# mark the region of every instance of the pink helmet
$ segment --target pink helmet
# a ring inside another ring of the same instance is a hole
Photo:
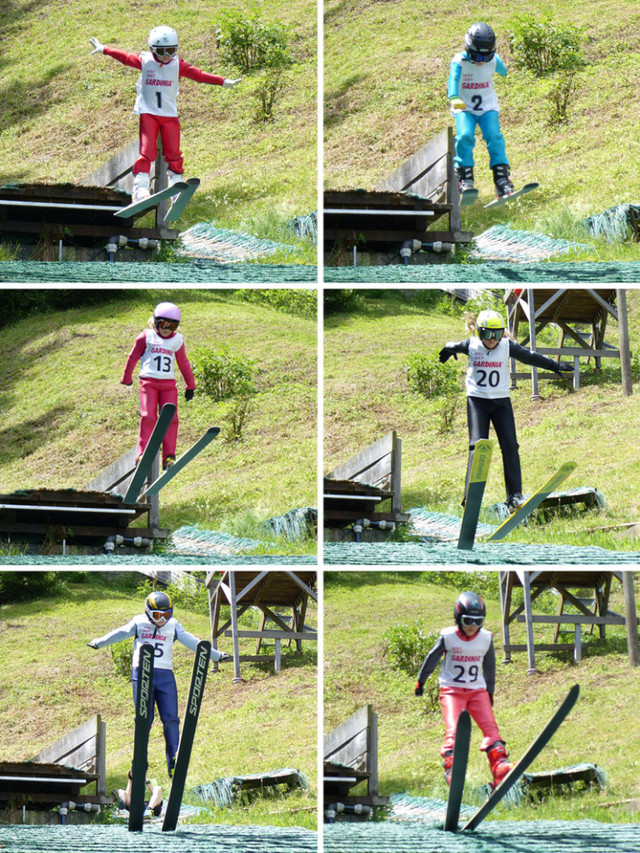
[[[180,322],[181,318],[181,312],[176,304],[169,302],[161,302],[154,308],[154,319],[158,319],[160,318]]]

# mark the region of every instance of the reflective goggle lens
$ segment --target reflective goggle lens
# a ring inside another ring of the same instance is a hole
[[[480,337],[485,340],[501,340],[503,335],[504,331],[503,329],[488,329],[484,328],[480,330]]]
[[[179,325],[179,321],[165,319],[163,318],[156,318],[156,325],[158,328],[167,329],[173,331],[177,329]]]
[[[474,616],[462,615],[461,620],[462,624],[467,626],[472,625],[482,626],[484,622],[484,617],[480,616]]]
[[[171,609],[167,611],[152,611],[151,615],[152,615],[153,620],[158,621],[162,619],[168,621],[171,617],[172,613]]]
[[[167,55],[171,56],[174,55],[177,49],[174,45],[169,47],[154,47],[154,51],[158,56]]]
[[[477,51],[467,50],[467,54],[472,61],[479,62],[487,62],[492,60],[495,54],[495,50],[489,53],[481,53]]]

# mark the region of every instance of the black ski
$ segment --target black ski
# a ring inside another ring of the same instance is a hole
[[[456,730],[452,770],[444,829],[445,831],[458,832],[459,816],[464,788],[471,736],[471,718],[467,710],[463,710],[458,719]]]
[[[501,782],[494,790],[482,806],[463,827],[463,831],[475,829],[502,799],[519,779],[546,745],[575,705],[579,695],[579,685],[577,684],[572,687],[564,701],[540,734]]]
[[[152,696],[154,661],[154,647],[146,642],[140,647],[135,715],[134,748],[132,766],[132,784],[128,827],[129,831],[142,831],[146,785],[148,743],[152,708]]]
[[[210,657],[211,645],[210,641],[202,641],[198,643],[191,682],[173,777],[162,828],[163,831],[174,831],[177,824],[184,791],[194,737],[207,675]]]
[[[175,414],[177,408],[174,404],[168,403],[163,406],[153,431],[142,454],[123,500],[123,504],[130,505],[135,504],[153,463]]]

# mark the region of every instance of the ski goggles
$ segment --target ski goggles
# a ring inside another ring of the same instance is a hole
[[[162,619],[167,622],[172,616],[172,610],[160,611],[151,611],[151,616],[154,621],[159,621]]]
[[[478,62],[488,62],[492,60],[495,55],[495,50],[488,53],[482,53],[478,51],[467,49],[466,53],[468,57],[471,61]]]
[[[500,341],[502,338],[504,333],[504,329],[496,329],[480,328],[479,333],[481,339],[486,340],[496,340]]]
[[[169,46],[167,47],[154,47],[153,52],[160,56],[166,55],[171,56],[175,54],[177,50],[177,46]]]
[[[466,626],[474,625],[482,628],[484,621],[484,616],[477,616],[461,615],[461,623]]]
[[[174,331],[179,327],[179,321],[162,318],[156,318],[155,322],[156,328]]]

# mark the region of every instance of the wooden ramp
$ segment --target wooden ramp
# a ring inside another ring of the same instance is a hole
[[[339,799],[343,804],[384,805],[388,802],[388,798],[379,796],[378,763],[378,718],[371,705],[365,705],[324,737],[324,797],[325,805]],[[348,793],[363,782],[366,782],[366,793],[357,795]]]

